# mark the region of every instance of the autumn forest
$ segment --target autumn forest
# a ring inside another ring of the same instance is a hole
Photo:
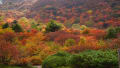
[[[118,50],[120,47],[120,0],[32,0],[34,1],[28,0],[0,0],[0,68],[119,68],[119,64]]]

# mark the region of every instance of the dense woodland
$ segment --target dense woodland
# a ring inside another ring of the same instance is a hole
[[[33,1],[27,0],[5,0],[1,1],[3,2],[0,6],[0,68],[32,68],[32,65],[42,65],[42,68],[118,68],[118,56],[117,51],[119,47],[120,49],[120,1],[118,0],[37,0]],[[11,67],[12,66],[19,66],[17,67]]]

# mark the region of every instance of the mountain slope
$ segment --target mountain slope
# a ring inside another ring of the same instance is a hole
[[[72,18],[76,18],[81,16],[83,13],[83,15],[86,14],[87,11],[92,10],[93,14],[92,15],[97,18],[98,17],[97,15],[99,14],[108,16],[109,17],[105,19],[109,19],[113,15],[119,11],[120,5],[120,0],[39,0],[34,4],[32,5],[31,10],[29,13],[28,17],[34,17],[36,16],[43,19],[53,19],[58,20],[58,19],[58,15],[60,19],[59,20],[61,20],[61,21],[66,19],[68,20]],[[100,19],[104,19],[103,17]],[[87,16],[88,18],[88,15],[84,15]]]

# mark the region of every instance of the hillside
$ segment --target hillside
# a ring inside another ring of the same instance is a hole
[[[43,22],[47,22],[51,20],[51,19],[56,20],[60,22],[65,24],[69,22],[69,23],[73,24],[77,24],[90,26],[99,27],[99,23],[103,22],[102,23],[102,28],[108,26],[108,21],[114,18],[114,19],[118,19],[120,16],[120,4],[119,6],[120,1],[118,0],[31,0],[3,0],[3,3],[0,7],[1,10],[5,10],[4,13],[7,9],[6,15],[7,13],[8,17],[10,17],[8,13],[8,12],[13,14],[12,15],[17,18],[18,17],[22,17],[24,16],[28,18],[33,18],[37,20],[39,20],[39,19]],[[120,21],[116,20],[117,23],[120,23],[118,22]],[[92,22],[92,24],[88,23],[91,22]],[[117,24],[118,27],[120,24]],[[111,25],[113,25],[112,23]],[[89,24],[91,25],[88,25]]]
[[[23,10],[30,9],[31,5],[32,5],[38,0],[31,0],[33,1],[29,0],[1,0],[2,4],[0,6],[1,8],[0,9],[3,10],[20,10],[18,11]]]
[[[118,56],[120,52],[120,0],[0,0],[0,68],[54,68],[118,68],[120,65],[119,60],[120,62],[120,56]]]
[[[73,20],[72,21],[71,23],[75,23],[75,21],[79,21],[78,23],[81,24],[83,24],[90,19],[90,15],[91,16],[93,17],[93,21],[95,22],[99,22],[100,21],[105,22],[106,20],[110,20],[112,18],[116,18],[120,17],[120,4],[119,6],[120,1],[118,0],[38,0],[31,8],[31,12],[30,10],[27,16],[28,17],[32,17],[32,18],[34,17],[38,19],[40,18],[41,19],[45,21],[47,21],[51,19],[57,20],[63,23],[65,23],[66,20],[71,20],[69,21]],[[80,21],[78,20],[81,20],[81,23]]]

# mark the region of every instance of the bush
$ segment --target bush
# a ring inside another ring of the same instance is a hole
[[[47,24],[46,29],[45,27],[46,32],[53,32],[57,31],[61,29],[61,24],[60,26],[57,22],[56,24],[55,21],[51,21],[51,22]]]
[[[65,42],[65,46],[72,46],[76,44],[74,43],[76,43],[74,39],[67,39]]]
[[[12,29],[16,32],[23,32],[23,31],[22,27],[18,24],[14,24],[12,27]]]
[[[74,29],[80,30],[80,25],[78,24],[73,24],[72,27]]]
[[[67,57],[71,55],[65,52],[58,52],[57,54],[50,56],[46,59],[43,61],[42,68],[59,68],[57,67],[61,68],[63,65],[63,67],[67,66]]]
[[[71,63],[69,63],[72,68],[79,68],[77,67],[82,68],[118,68],[118,63],[117,52],[115,51],[104,51],[106,52],[102,51],[87,51],[85,52],[81,52],[83,53],[73,55],[70,57],[70,61],[69,62]]]
[[[57,54],[50,56],[46,59],[44,60],[43,65],[42,63],[43,68],[118,68],[118,64],[117,51],[107,50],[109,51],[100,51],[102,50],[97,51],[93,51],[89,50],[89,51],[82,52],[79,54],[74,54],[72,55],[65,52],[58,52]]]
[[[108,28],[106,37],[107,39],[116,38],[117,37],[117,33],[115,29],[116,28],[109,27],[111,28]]]
[[[120,33],[120,27],[116,27],[115,29],[117,33]]]
[[[3,30],[4,29],[9,27],[9,25],[10,24],[6,23],[2,25]]]

